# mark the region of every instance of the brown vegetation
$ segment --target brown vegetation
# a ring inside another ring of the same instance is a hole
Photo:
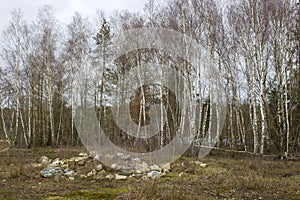
[[[5,199],[117,199],[202,199],[284,199],[291,200],[300,198],[299,183],[300,185],[300,162],[296,161],[275,160],[242,154],[231,154],[214,151],[209,157],[200,160],[208,164],[206,168],[200,167],[194,164],[198,159],[182,157],[171,165],[172,171],[165,176],[157,180],[145,180],[133,178],[123,181],[100,179],[94,177],[84,178],[75,178],[75,180],[70,180],[66,178],[51,178],[47,179],[40,176],[41,167],[35,168],[31,166],[43,155],[53,159],[56,158],[70,158],[85,150],[83,149],[64,149],[40,148],[31,150],[13,149],[0,153],[0,198]],[[74,169],[83,173],[87,173],[97,164],[91,160],[85,167],[77,166],[72,166]]]

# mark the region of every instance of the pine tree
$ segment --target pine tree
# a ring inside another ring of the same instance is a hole
[[[112,55],[111,50],[112,52],[112,36],[111,32],[110,25],[106,20],[104,17],[102,25],[99,31],[93,39],[94,39],[97,46],[95,50],[95,54],[96,56],[94,59],[94,63],[97,73],[99,70],[100,74],[101,80],[97,81],[95,89],[95,108],[98,104],[100,107],[107,105],[112,98],[112,90],[114,87],[114,80],[116,80],[114,67],[113,63],[110,59]],[[100,95],[99,97],[98,99],[98,95]],[[99,98],[99,103],[98,101]]]

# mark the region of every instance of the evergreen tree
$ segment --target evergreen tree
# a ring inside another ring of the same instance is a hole
[[[104,17],[102,25],[99,31],[93,39],[94,39],[97,46],[95,50],[94,65],[96,69],[98,77],[100,77],[100,80],[96,80],[99,78],[96,78],[95,89],[95,106],[107,106],[112,99],[112,92],[115,87],[114,81],[116,80],[115,71],[116,71],[113,63],[111,59],[112,55],[112,36],[111,32],[110,25]]]

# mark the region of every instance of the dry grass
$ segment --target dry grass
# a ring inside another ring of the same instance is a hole
[[[10,149],[9,151],[0,153],[0,199],[126,199],[217,199],[300,199],[300,162],[286,161],[279,161],[265,160],[260,158],[246,157],[243,155],[232,156],[224,155],[215,155],[207,157],[200,161],[208,163],[208,168],[203,168],[192,163],[192,161],[198,159],[182,158],[172,164],[172,172],[165,177],[158,180],[151,180],[147,181],[132,178],[125,181],[120,181],[98,180],[93,178],[81,179],[79,178],[71,181],[66,178],[56,179],[45,179],[41,178],[39,173],[42,168],[32,168],[31,164],[35,162],[40,156],[45,155],[51,158],[68,158],[76,155],[80,152],[86,151],[83,149],[56,149],[47,148],[43,149],[22,150],[14,149]],[[95,165],[91,162],[83,168],[78,169],[78,171],[87,172]]]

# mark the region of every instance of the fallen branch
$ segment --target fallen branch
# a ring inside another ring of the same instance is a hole
[[[278,155],[263,155],[259,154],[246,151],[242,151],[234,150],[224,149],[216,147],[211,147],[199,145],[193,145],[196,147],[204,148],[209,149],[222,151],[226,152],[235,153],[242,153],[256,156],[271,157],[275,157]]]
[[[0,140],[0,152],[2,152],[6,151],[10,149],[10,142],[7,140]]]

